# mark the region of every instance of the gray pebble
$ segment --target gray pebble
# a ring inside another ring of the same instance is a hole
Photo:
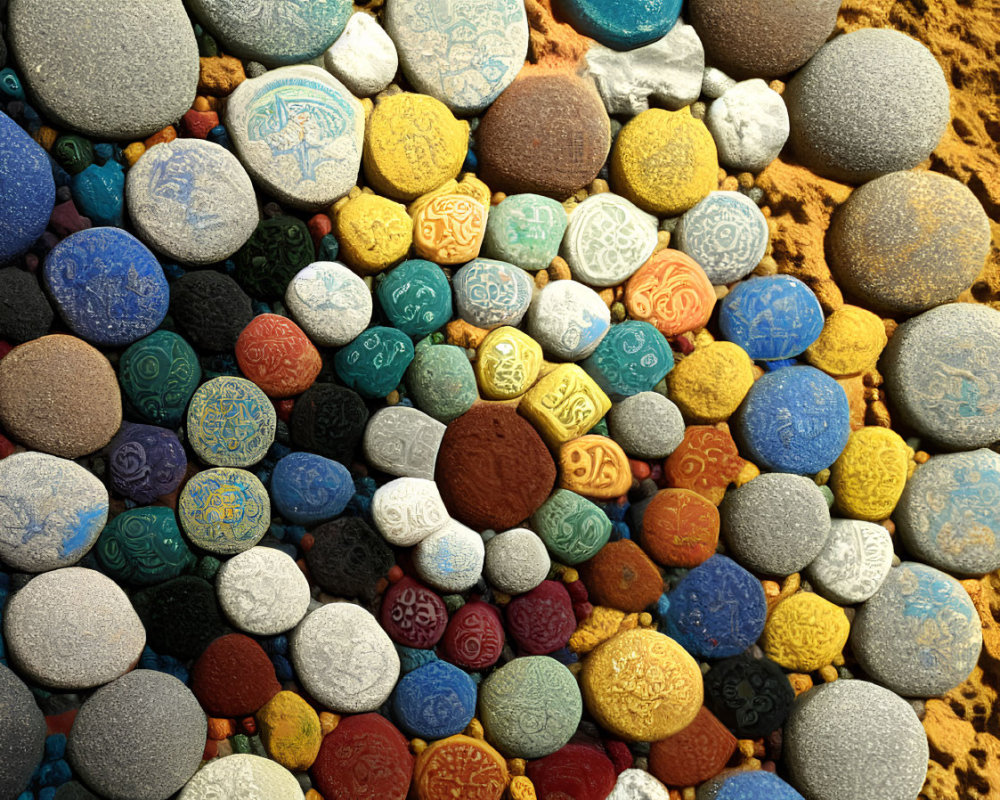
[[[398,547],[411,547],[447,525],[450,517],[435,483],[430,479],[410,477],[401,477],[387,482],[377,489],[372,499],[371,513],[374,524],[389,544]]]
[[[303,800],[303,792],[295,776],[287,769],[275,761],[257,755],[236,753],[209,762],[190,779],[178,796],[178,800],[218,800],[222,798],[239,798],[243,800]]]
[[[539,343],[549,356],[561,361],[578,361],[586,358],[593,353],[610,328],[610,310],[596,291],[574,280],[557,280],[549,283],[534,295],[527,313],[526,329],[529,335]]]
[[[216,575],[215,587],[219,604],[228,619],[239,629],[258,636],[273,636],[292,629],[306,614],[310,600],[310,589],[308,581],[291,556],[275,548],[256,546],[238,554],[223,563]]]
[[[42,760],[46,735],[45,717],[37,705],[31,692],[15,673],[0,662],[0,798],[16,798],[27,786],[34,769]]]
[[[736,81],[731,78],[718,68],[709,66],[704,69],[702,80],[701,93],[711,99],[716,99],[720,97],[729,89],[736,85]]]
[[[399,405],[381,409],[371,416],[365,429],[362,446],[365,458],[371,465],[394,476],[433,479],[438,451],[446,428],[444,424],[415,408]]]
[[[783,758],[790,772],[792,783],[810,800],[841,800],[845,798],[877,798],[881,800],[915,800],[924,782],[929,752],[926,734],[918,718],[908,703],[890,691],[864,680],[838,680],[811,689],[797,699],[783,730]]]
[[[320,346],[339,347],[352,341],[367,328],[372,316],[372,293],[361,278],[340,262],[322,262],[311,263],[295,275],[288,285],[284,299],[287,309],[313,342]]]
[[[588,197],[571,212],[562,243],[562,254],[569,266],[574,279],[590,286],[604,287],[617,285],[631,277],[651,255],[657,244],[657,218],[643,211],[624,198],[609,191]]]
[[[327,69],[359,97],[370,97],[385,89],[395,76],[398,66],[398,57],[394,43],[373,15],[358,11],[351,16],[343,32],[324,54],[324,63]]]
[[[112,800],[165,800],[182,787],[198,768],[205,745],[207,730],[206,717],[194,695],[180,680],[164,673],[140,668],[96,691],[81,707],[70,732],[67,750],[69,761],[76,772],[94,791]]]
[[[670,794],[666,786],[649,773],[640,769],[630,768],[619,773],[613,790],[606,800],[669,800]]]
[[[533,282],[531,276],[524,270],[506,262],[478,257],[455,272],[452,281],[455,311],[458,317],[475,326],[490,329],[506,325],[515,326],[519,325],[532,300]]]
[[[893,546],[891,537],[887,529],[875,523],[850,519],[832,519],[829,538],[820,553],[806,568],[806,575],[818,592],[827,599],[838,604],[853,604],[863,602],[878,590],[892,566]]]
[[[685,427],[681,412],[673,402],[657,392],[649,391],[635,394],[614,404],[607,417],[608,428],[611,436],[628,455],[642,459],[660,459],[669,455],[682,443]]]
[[[71,780],[66,783],[61,785],[56,792],[54,800],[101,800],[91,792],[81,783],[75,780]]]
[[[688,255],[698,263],[714,285],[728,284],[742,279],[751,273],[765,255],[770,235],[767,220],[754,201],[740,192],[714,191],[678,219],[671,245]]]
[[[458,593],[472,588],[481,577],[485,558],[485,548],[481,536],[470,528],[450,518],[445,525],[420,541],[412,551],[413,565],[420,579],[443,592]]]
[[[766,473],[727,493],[720,509],[722,531],[729,551],[743,566],[762,574],[784,576],[801,570],[820,553],[830,534],[831,525],[828,507],[822,491],[810,478],[782,473]]]
[[[515,528],[496,535],[486,543],[483,574],[493,587],[506,594],[515,595],[531,591],[544,581],[548,575],[551,565],[547,549],[541,539],[531,530],[524,528]]]
[[[790,127],[788,113],[781,96],[759,78],[740,82],[728,89],[709,107],[705,121],[717,145],[719,162],[737,171],[760,172],[777,157],[789,136]]]

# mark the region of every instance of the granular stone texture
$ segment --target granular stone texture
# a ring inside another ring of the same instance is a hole
[[[573,600],[564,583],[547,579],[530,591],[512,599],[504,609],[507,632],[517,645],[519,653],[525,655],[543,655],[552,653],[565,647],[576,627],[576,619],[573,607]]]
[[[767,249],[769,236],[768,221],[754,202],[740,192],[714,191],[680,218],[674,232],[675,246],[699,264],[713,284],[727,284],[744,278],[759,264]]]
[[[289,283],[284,296],[285,305],[313,342],[321,346],[341,346],[353,340],[367,327],[372,315],[372,296],[362,279],[340,262],[321,261],[312,263],[296,274]]]
[[[789,135],[790,124],[787,110],[781,96],[759,78],[738,83],[728,89],[710,106],[705,122],[718,146],[719,162],[736,171],[760,172],[779,155]]]
[[[265,547],[253,547],[225,561],[216,575],[215,586],[219,604],[228,619],[237,627],[249,633],[261,636],[277,635],[294,627],[306,613],[310,600],[309,583],[293,559],[281,550]]]
[[[220,637],[210,644],[192,665],[190,676],[190,688],[208,714],[217,718],[241,718],[254,714],[282,689],[275,676],[275,671],[266,653],[256,641],[245,635],[233,633]]]
[[[526,774],[534,786],[539,800],[555,800],[560,797],[571,797],[575,800],[604,800],[614,787],[616,777],[614,765],[601,749],[593,745],[571,743],[543,758],[528,762]]]
[[[179,486],[186,474],[187,460],[184,449],[176,433],[166,428],[129,423],[125,423],[110,445],[109,461],[111,486],[118,493],[138,503],[152,503],[156,498],[172,494]]]
[[[17,344],[44,336],[48,332],[54,317],[54,313],[40,286],[36,276],[16,266],[0,270],[0,336],[10,342]]]
[[[400,405],[381,409],[373,415],[367,425],[363,424],[363,453],[369,464],[391,475],[429,480],[433,478],[439,449],[446,426],[418,409]],[[367,415],[362,402],[357,398],[361,409]],[[301,405],[301,398],[295,406]]]
[[[290,423],[292,439],[295,445],[344,464],[351,463],[365,430],[369,414],[361,397],[350,389],[331,383],[316,383],[296,400]]]
[[[447,659],[463,668],[473,670],[485,670],[494,665],[501,656],[505,641],[504,625],[499,611],[492,605],[478,600],[474,600],[463,605],[450,619],[442,643],[442,652]]]
[[[878,590],[889,572],[893,556],[893,542],[887,529],[875,523],[858,520],[832,519],[829,538],[823,548],[807,567],[806,575],[817,591],[832,602],[848,605],[863,602]]]
[[[458,668],[443,661],[434,661],[414,670],[402,678],[394,691],[392,702],[393,714],[403,728],[412,735],[428,740],[439,739],[462,732],[472,720],[476,709],[477,687],[470,676]]]
[[[766,736],[783,725],[795,699],[795,693],[790,682],[780,667],[767,657],[756,658],[740,655],[714,664],[705,677],[705,703],[715,716],[736,735],[745,739],[754,739]]]
[[[611,436],[629,456],[656,459],[668,457],[681,443],[684,433],[684,422],[680,411],[673,402],[657,392],[644,391],[615,403],[607,416],[607,422]]]
[[[845,611],[816,594],[805,591],[801,591],[779,602],[769,615],[760,644],[766,655],[786,669],[798,672],[811,672],[828,665],[840,658],[851,630]],[[885,638],[884,643],[893,641]]]
[[[303,800],[303,792],[295,775],[275,761],[254,754],[233,753],[224,758],[216,759],[205,765],[184,787],[178,796],[178,800],[212,800],[219,797],[239,797],[243,800]]]
[[[189,342],[200,349],[212,352],[225,352],[234,350],[239,334],[254,317],[250,298],[230,276],[213,270],[188,272],[170,285],[170,314]]]
[[[149,645],[156,653],[171,655],[184,660],[197,658],[212,641],[229,632],[221,616],[212,585],[204,579],[191,575],[184,575],[138,592],[131,599],[146,631]]]
[[[737,738],[703,705],[693,721],[680,732],[652,744],[649,754],[649,772],[663,783],[675,786],[694,786],[720,773],[737,747]]]
[[[357,800],[364,797],[373,800],[404,800],[410,785],[414,762],[407,740],[393,724],[380,714],[370,713],[344,717],[332,732],[324,736],[319,754],[310,771],[314,784],[327,800]],[[365,769],[357,768],[364,763]]]
[[[117,581],[136,586],[152,585],[173,578],[194,567],[196,560],[181,532],[173,509],[162,506],[147,506],[127,509],[113,518],[102,532],[93,550],[103,571]]]
[[[543,541],[531,530],[524,528],[514,528],[495,536],[486,543],[484,574],[492,586],[507,594],[514,595],[522,594],[535,588],[547,577],[551,564]]]
[[[581,566],[581,575],[594,603],[628,612],[641,612],[656,602],[662,591],[662,579],[656,566],[638,544],[628,539],[622,539],[605,545],[595,556]]]
[[[254,465],[264,457],[274,440],[277,420],[275,408],[265,394],[252,382],[243,378],[223,375],[212,379],[201,385],[192,397],[186,417],[186,431],[190,447],[204,463],[219,467],[248,467]],[[233,413],[234,408],[240,409],[238,421]]]
[[[422,649],[434,647],[443,635],[448,621],[448,610],[440,596],[434,590],[405,575],[401,580],[392,584],[383,595],[379,620],[382,627],[395,642],[405,647]]]
[[[402,477],[385,483],[377,489],[372,499],[371,513],[374,524],[389,544],[399,547],[411,547],[448,524],[449,516],[436,485],[433,481],[422,478]]]
[[[5,176],[4,186],[0,190],[0,206],[3,210],[0,220],[0,265],[27,250],[43,233],[53,209],[55,188],[52,171],[46,153],[24,130],[5,114],[0,113],[0,128],[4,140],[0,148],[0,170]],[[3,66],[3,45],[0,45],[0,66]],[[0,307],[7,306],[6,301]]]
[[[379,535],[374,531],[359,517],[344,517],[321,525],[312,531],[314,543],[306,555],[306,561],[311,579],[325,591],[335,596],[373,599],[377,591],[376,585],[394,563],[392,551]]]
[[[419,577],[441,591],[452,593],[462,592],[471,588],[480,580],[485,556],[484,543],[479,534],[457,521],[449,519],[443,527],[421,540],[412,553],[413,563]]]
[[[45,719],[28,687],[6,666],[0,663],[0,797],[20,797],[20,792],[26,788],[35,768],[42,760],[46,735]]]

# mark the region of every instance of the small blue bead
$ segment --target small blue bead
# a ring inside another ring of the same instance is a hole
[[[281,655],[275,655],[271,657],[272,665],[274,666],[277,679],[281,682],[289,681],[294,678],[294,672],[291,664],[287,658]]]
[[[16,100],[24,101],[25,95],[19,78],[15,72],[10,68],[0,69],[0,92],[4,97]]]
[[[65,734],[57,733],[47,737],[45,744],[45,759],[50,760],[61,759],[65,754],[66,744],[67,740]]]
[[[41,786],[59,786],[65,783],[72,778],[72,772],[67,762],[62,759],[51,761],[43,764],[38,774],[38,781]]]

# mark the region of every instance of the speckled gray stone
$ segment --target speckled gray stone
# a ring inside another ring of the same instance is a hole
[[[645,770],[630,768],[619,773],[614,788],[605,800],[669,800],[670,794],[666,786]]]
[[[216,575],[215,588],[220,607],[230,621],[241,630],[260,636],[273,636],[292,629],[306,614],[311,599],[309,583],[291,556],[275,548],[256,546],[234,556],[223,563]]]
[[[744,566],[761,574],[785,576],[800,570],[810,563],[821,551],[829,536],[831,524],[828,507],[821,489],[810,479],[802,476],[782,473],[766,473],[727,493],[720,509],[722,531],[730,554]]]
[[[892,563],[893,553],[892,539],[887,529],[875,523],[850,519],[832,519],[829,538],[820,553],[806,568],[806,575],[818,593],[830,601],[840,604],[852,604],[864,602],[879,588],[887,576]]]
[[[418,409],[399,405],[381,409],[370,417],[365,430],[362,443],[365,459],[374,467],[394,476],[433,479],[437,456],[446,426]]]
[[[16,674],[0,663],[0,798],[16,798],[26,788],[34,769],[42,760],[46,735],[46,724],[44,715],[37,705],[31,692]]]
[[[702,268],[713,285],[727,284],[743,279],[755,269],[765,255],[770,235],[767,220],[754,201],[740,192],[726,191],[714,191],[679,218],[672,236],[672,245],[693,258]]]
[[[353,92],[357,97],[369,97],[385,89],[395,76],[398,66],[398,55],[393,41],[373,15],[358,11],[351,16],[343,32],[324,54],[324,63],[327,69]]]
[[[414,567],[421,580],[442,591],[450,593],[462,592],[474,586],[481,576],[484,564],[485,552],[484,544],[479,534],[456,520],[450,519],[445,525],[420,541],[412,552]]]
[[[94,794],[81,783],[75,780],[72,780],[60,786],[56,792],[54,800],[101,800],[98,796]]]
[[[257,755],[235,753],[209,762],[190,779],[178,796],[178,800],[219,800],[223,798],[238,798],[242,800],[303,800],[303,791],[295,777],[290,771],[275,761]]]
[[[926,46],[896,30],[867,28],[837,37],[822,47],[788,84],[784,96],[791,122],[791,142],[798,158],[807,166],[824,176],[856,184],[886,173],[913,168],[930,155],[944,133],[949,120],[949,89],[941,68]]]
[[[777,157],[789,136],[790,124],[787,110],[781,96],[760,79],[752,79],[735,84],[710,105],[705,122],[716,143],[720,163],[737,171],[760,172]]]
[[[3,615],[4,633],[10,664],[31,681],[52,689],[73,690],[100,686],[121,676],[137,663],[146,640],[145,631],[127,596],[115,582],[97,571],[76,567],[70,567],[41,574],[31,580],[9,600]]]
[[[323,346],[341,346],[350,342],[366,329],[371,320],[373,307],[371,292],[361,278],[340,262],[315,262],[297,273],[290,282],[285,293],[285,304],[297,322],[315,344]]]
[[[610,311],[596,291],[574,280],[560,280],[550,282],[534,295],[526,317],[526,329],[529,335],[539,343],[550,357],[560,361],[578,361],[590,356],[610,329]]]
[[[532,590],[544,581],[548,575],[551,565],[548,553],[544,543],[533,531],[525,528],[515,528],[499,534],[486,542],[483,573],[492,586],[504,593],[511,595],[521,594]]]
[[[448,524],[450,517],[435,483],[430,479],[410,477],[400,477],[385,483],[376,490],[372,499],[371,513],[374,524],[389,544],[398,547],[411,547]]]
[[[657,392],[647,391],[633,395],[614,404],[607,417],[610,435],[628,455],[643,459],[666,458],[682,443],[685,427],[681,412],[673,402]]]
[[[80,708],[69,735],[67,751],[70,763],[76,772],[90,788],[110,800],[165,800],[182,787],[198,768],[205,745],[207,730],[206,717],[194,695],[180,680],[165,673],[139,669],[126,675],[95,692]]]
[[[620,284],[633,275],[651,255],[657,243],[658,219],[640,209],[624,198],[611,192],[604,192],[589,197],[572,210],[562,243],[561,252],[568,264],[574,279],[590,286],[605,287]]]
[[[888,398],[901,417],[919,433],[948,450],[964,450],[988,446],[1000,440],[1000,312],[985,305],[957,303],[937,307],[903,323],[892,336],[880,362]]]
[[[737,82],[716,67],[707,66],[703,73],[702,80],[701,93],[711,99],[717,99]]]
[[[971,190],[958,180],[938,173],[904,171],[884,175],[860,187],[837,209],[826,238],[829,263],[840,286],[863,301],[863,305],[894,313],[913,314],[952,300],[971,285],[984,266],[990,247],[991,235],[989,219]]]
[[[929,752],[926,733],[909,703],[884,688],[863,680],[840,680],[812,688],[797,699],[783,730],[783,759],[790,773],[792,783],[809,800],[842,800],[846,798],[877,798],[881,800],[915,800],[924,782]]]
[[[10,3],[8,39],[33,103],[57,123],[97,139],[142,139],[177,121],[191,106],[195,97],[199,73],[199,58],[194,32],[181,0],[91,0],[83,4],[75,0],[14,0]]]

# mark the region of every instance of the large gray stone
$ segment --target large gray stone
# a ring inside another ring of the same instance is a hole
[[[781,96],[759,78],[738,83],[725,91],[708,109],[705,122],[716,143],[720,163],[737,171],[760,172],[777,157],[789,136],[790,126],[788,113]]]
[[[0,798],[16,798],[26,788],[34,769],[42,760],[46,735],[45,717],[39,709],[31,692],[15,673],[0,663]]]

